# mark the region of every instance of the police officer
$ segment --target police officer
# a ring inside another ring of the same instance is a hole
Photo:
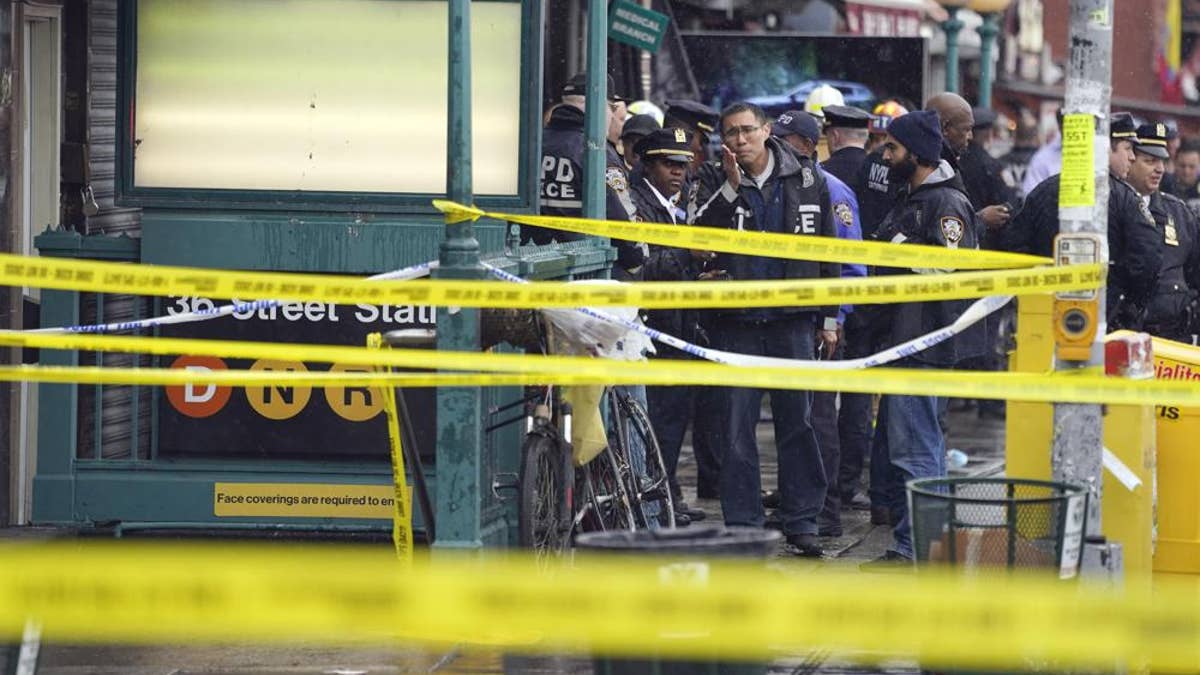
[[[1167,150],[1167,129],[1164,123],[1141,125],[1137,130],[1134,161],[1129,172],[1129,182],[1147,205],[1157,227],[1158,243],[1162,254],[1161,267],[1144,317],[1143,330],[1156,336],[1183,342],[1192,343],[1200,325],[1197,308],[1197,293],[1200,288],[1200,231],[1195,214],[1181,199],[1160,190]]]
[[[836,392],[814,392],[812,415],[828,484],[824,505],[818,519],[818,536],[837,537],[843,534],[840,515],[843,491],[839,479],[842,465],[841,426]],[[787,143],[804,159],[812,159],[816,154],[821,125],[811,114],[801,111],[788,111],[779,116],[773,126],[773,134]],[[847,184],[826,170],[824,162],[818,167],[828,186],[838,238],[854,240],[862,240],[857,201],[854,193]],[[861,394],[842,394],[842,413],[846,414],[848,423],[852,420],[865,427],[859,435],[851,434],[849,451],[861,453],[857,465],[861,474],[862,456],[867,450],[870,426],[870,396]],[[839,348],[835,351],[827,351],[819,344],[817,358],[840,358],[845,352],[846,337],[852,333],[849,318],[854,316],[854,306],[844,304],[838,311]],[[830,119],[842,120],[854,116],[841,110],[856,110],[839,106],[828,106],[824,108],[827,125]],[[841,276],[845,278],[866,276],[866,267],[860,264],[842,264]],[[866,354],[854,353],[852,359]],[[865,125],[866,113],[861,114]]]
[[[647,222],[686,225],[686,211],[681,202],[682,189],[693,155],[688,131],[673,128],[656,130],[639,141],[635,148],[640,164],[639,176],[631,187],[639,219]],[[691,386],[647,386],[648,410],[653,428],[661,449],[674,499],[677,526],[705,518],[705,511],[688,506],[684,500],[676,476],[683,440],[696,409],[697,396],[703,388]],[[652,245],[643,270],[644,279],[650,281],[681,281],[708,280],[717,275],[716,271],[705,271],[704,265],[711,257],[711,253],[671,247]],[[707,337],[700,327],[698,311],[690,309],[667,309],[646,311],[646,323],[652,328],[701,346],[707,345]],[[659,343],[656,358],[689,359],[694,358],[678,349]]]
[[[890,123],[882,154],[895,178],[904,181],[901,196],[874,236],[882,241],[977,249],[973,210],[960,178],[947,160],[942,159],[942,123],[936,111],[928,110],[910,113]],[[896,500],[887,506],[902,516],[894,529],[894,544],[878,563],[885,566],[912,560],[914,556],[909,517],[903,498],[903,486],[908,480],[946,475],[944,437],[938,422],[938,400],[936,396],[886,395],[881,398],[874,443],[881,448],[879,455],[890,458],[890,485],[886,492]],[[875,306],[872,315],[872,327],[881,347],[893,346],[954,322],[965,308],[966,301],[927,301]],[[951,367],[979,350],[968,332],[917,353],[900,363],[910,367]],[[938,273],[927,269],[879,269],[880,274]]]
[[[693,451],[697,465],[697,496],[701,499],[717,499],[719,495],[720,449],[720,437],[719,422],[723,419],[725,412],[716,396],[716,389],[709,387],[699,388],[695,396],[694,421],[692,436]],[[684,129],[689,135],[689,148],[694,154],[684,187],[682,203],[686,204],[696,187],[694,177],[705,163],[709,153],[710,138],[717,128],[719,115],[717,111],[706,105],[691,100],[668,100],[662,127]]]
[[[959,168],[969,196],[973,204],[979,207],[994,204],[1012,204],[1015,197],[1004,181],[1003,176],[1004,166],[989,151],[997,116],[990,108],[977,108],[972,109],[974,121],[971,138],[959,159]]]
[[[1119,112],[1112,115],[1110,131],[1108,223],[1109,263],[1106,297],[1106,320],[1110,329],[1142,330],[1142,317],[1153,293],[1163,256],[1162,239],[1146,204],[1125,180],[1135,162],[1135,146],[1137,131],[1131,115]],[[1038,184],[1026,198],[1020,211],[1006,227],[994,234],[996,247],[1006,250],[1053,257],[1053,239],[1059,232],[1059,198],[1060,176],[1056,175]],[[1148,144],[1139,154],[1149,159],[1166,150]]]
[[[562,89],[562,104],[554,109],[543,132],[543,149],[541,187],[541,211],[543,215],[578,217],[582,214],[583,166],[586,145],[584,124],[586,101],[586,74],[581,73],[572,78]],[[618,174],[613,172],[613,156],[619,166],[620,160],[613,148],[608,157],[606,207],[606,218],[614,220],[630,220],[635,211],[627,191],[617,189],[623,185]],[[522,243],[548,244],[552,241],[568,241],[581,239],[584,235],[540,227],[522,225]],[[610,100],[605,112],[612,119],[614,107],[623,98],[613,93],[615,85],[610,75],[608,82]],[[635,268],[641,262],[634,256],[620,262],[624,268]]]
[[[867,154],[864,148],[869,136],[870,116],[863,110],[848,106],[831,105],[823,108],[825,123],[824,131],[831,156],[820,164],[824,170],[835,176],[847,185],[854,185]]]
[[[704,165],[697,177],[697,187],[689,203],[689,221],[707,226],[811,236],[836,237],[826,183],[811,160],[800,158],[770,134],[770,126],[761,107],[737,102],[722,111],[720,122],[724,144],[721,162]],[[811,393],[777,390],[770,395],[778,457],[780,513],[788,550],[802,556],[821,556],[822,550],[817,540],[817,518],[825,499],[826,481],[816,436],[811,424]],[[795,359],[812,358],[818,337],[831,349],[836,347],[837,307],[780,307],[712,310],[706,326],[715,347],[728,351]],[[728,440],[722,460],[719,491],[726,524],[761,527],[765,524],[756,434],[763,389],[729,388],[721,390],[726,398]],[[744,255],[719,254],[713,263],[735,280],[834,278],[840,275],[840,265]]]

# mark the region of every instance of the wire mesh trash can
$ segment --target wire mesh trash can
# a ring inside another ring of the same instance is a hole
[[[651,554],[665,557],[669,562],[682,565],[702,564],[707,560],[736,557],[766,560],[774,553],[782,536],[778,531],[746,527],[726,527],[719,525],[693,526],[687,528],[605,532],[580,535],[576,540],[576,548],[589,551]],[[605,658],[594,660],[595,675],[766,675],[768,668],[764,663],[665,660],[661,659],[616,659]]]
[[[1061,578],[1073,578],[1078,571],[1086,529],[1088,491],[1084,487],[1060,482],[1007,478],[936,478],[910,481],[907,486],[915,556],[918,563],[946,564],[960,567],[1054,568]]]

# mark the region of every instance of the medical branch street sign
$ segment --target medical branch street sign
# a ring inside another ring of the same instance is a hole
[[[658,50],[669,21],[666,15],[647,9],[627,0],[615,0],[610,6],[609,38],[616,41],[654,53]]]

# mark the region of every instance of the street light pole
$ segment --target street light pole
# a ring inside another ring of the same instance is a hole
[[[437,540],[432,544],[436,549],[475,550],[482,547],[482,519],[483,449],[481,392],[478,387],[438,388],[437,395],[437,479],[436,504]],[[472,100],[471,95],[470,0],[448,0],[448,60],[447,195],[450,200],[467,205],[473,204],[472,157]],[[445,237],[440,244],[438,278],[477,279],[482,276],[479,266],[479,244],[474,233],[472,219],[446,223]],[[437,350],[478,351],[480,342],[479,309],[442,307],[437,310]]]
[[[959,7],[952,5],[946,7],[949,17],[941,26],[945,33],[946,43],[945,53],[946,67],[945,91],[953,93],[958,93],[958,62],[959,58],[958,49],[958,35],[964,26],[963,22],[957,18]]]
[[[983,108],[991,108],[992,88],[994,77],[993,50],[999,31],[999,15],[995,13],[982,14],[982,22],[977,31],[981,38],[980,65],[980,77],[978,101],[978,105]]]
[[[1109,127],[1113,29],[1112,0],[1070,0],[1070,50],[1064,107],[1064,120],[1073,115],[1086,115],[1090,118],[1079,128],[1064,121],[1063,171],[1060,177],[1060,238],[1076,235],[1098,237],[1096,251],[1102,266],[1107,264],[1107,227]],[[1055,480],[1087,486],[1090,492],[1082,568],[1093,575],[1116,579],[1120,569],[1120,545],[1104,543],[1102,536],[1101,493],[1103,481],[1103,413],[1100,405],[1056,403],[1053,407],[1053,435],[1051,461]],[[1105,332],[1105,291],[1101,288],[1096,290],[1095,334],[1089,350],[1071,360],[1061,357],[1055,359],[1055,371],[1076,371],[1103,365],[1103,336]],[[1090,178],[1094,186],[1094,198],[1086,195],[1088,169],[1077,164],[1090,151],[1092,162]],[[1060,302],[1067,300],[1060,295],[1056,300],[1056,317]]]

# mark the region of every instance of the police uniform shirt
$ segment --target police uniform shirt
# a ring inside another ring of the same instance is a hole
[[[863,164],[868,157],[864,148],[851,146],[842,148],[830,155],[828,159],[820,164],[828,173],[833,175],[857,191],[858,187],[856,184]]]
[[[882,159],[883,149],[876,149],[865,156],[855,181],[847,183],[853,186],[859,206],[860,220],[864,238],[870,238],[896,202],[902,185],[889,179],[890,168]]]

